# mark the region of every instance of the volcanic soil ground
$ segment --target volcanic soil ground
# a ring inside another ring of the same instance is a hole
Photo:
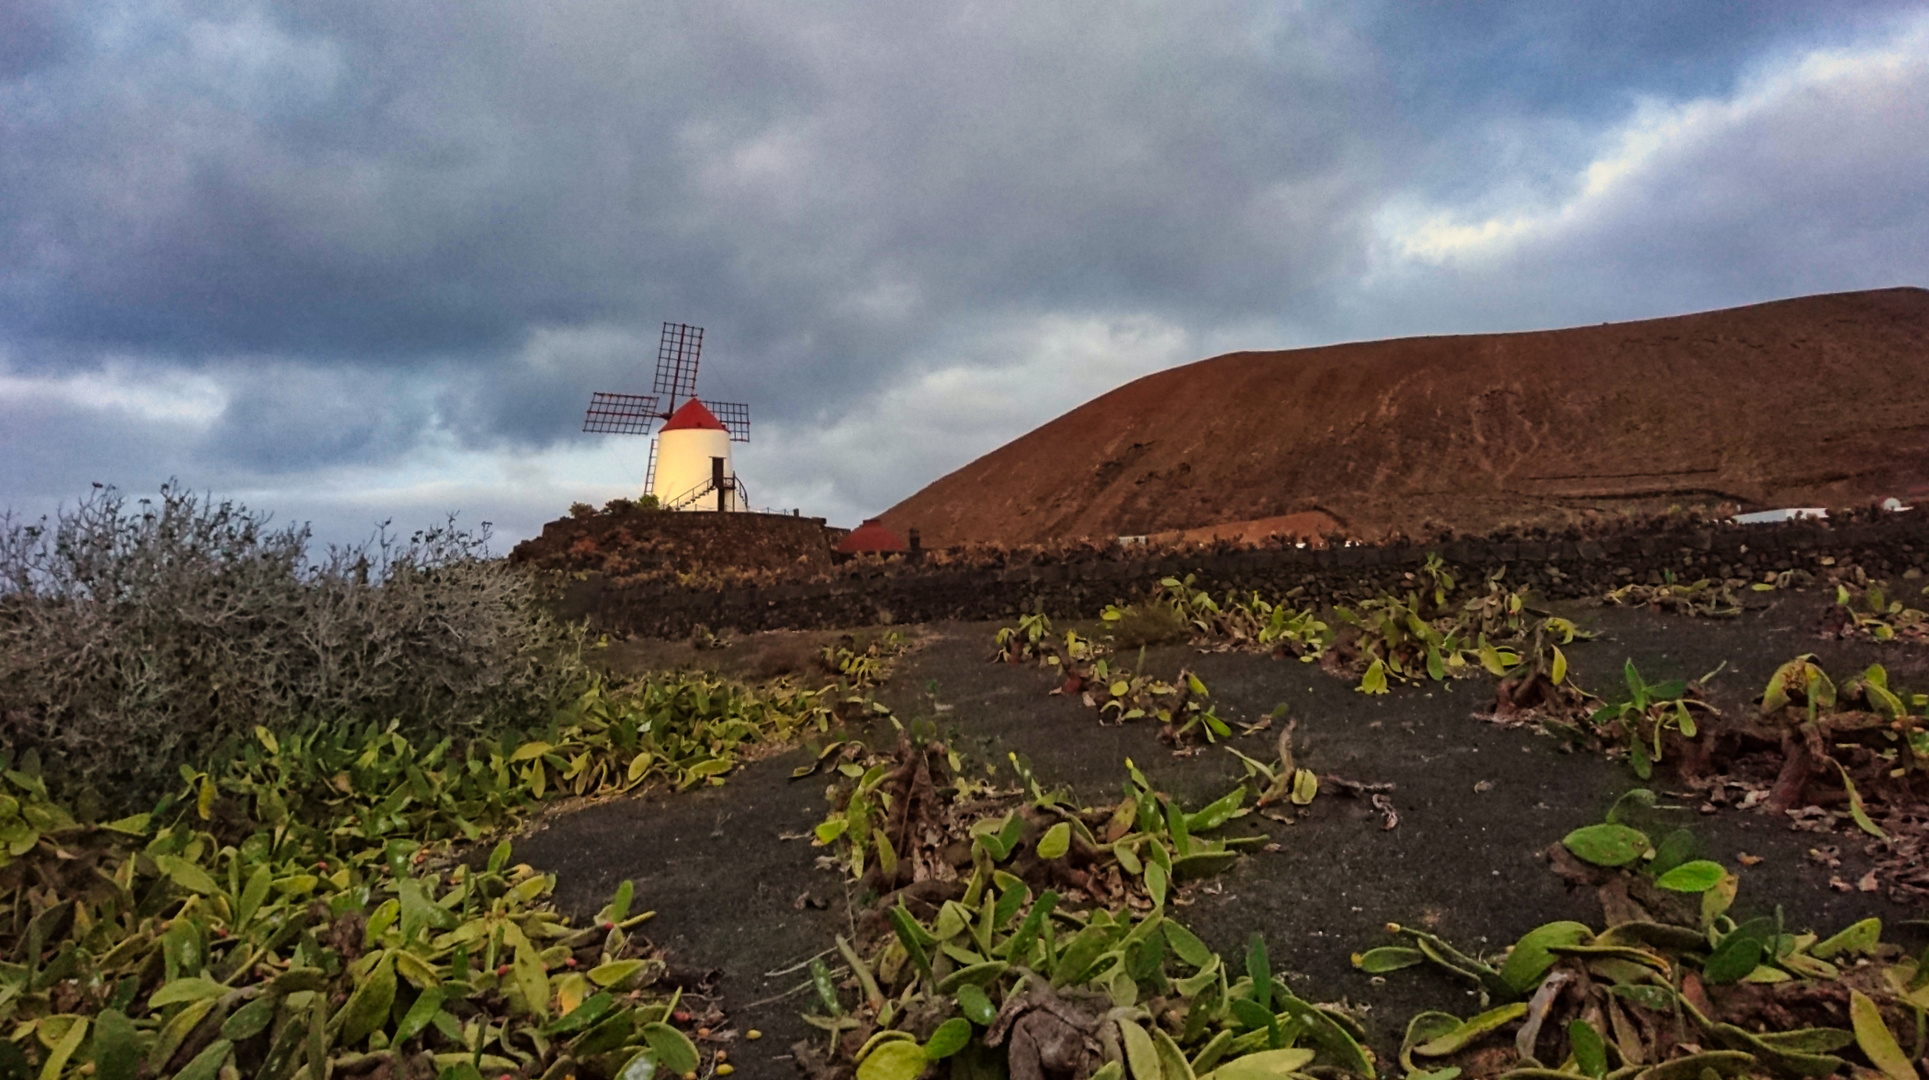
[[[1350,967],[1350,953],[1388,942],[1387,921],[1425,925],[1466,948],[1496,952],[1536,925],[1559,918],[1601,923],[1593,891],[1568,887],[1542,853],[1568,830],[1594,822],[1637,781],[1627,766],[1587,752],[1564,752],[1554,738],[1476,718],[1492,706],[1493,682],[1482,677],[1367,696],[1313,664],[1174,646],[1150,650],[1145,666],[1168,678],[1187,665],[1209,685],[1221,716],[1254,722],[1286,702],[1301,765],[1353,781],[1391,784],[1396,828],[1363,798],[1346,798],[1330,786],[1291,824],[1252,814],[1226,831],[1264,830],[1278,845],[1195,887],[1177,914],[1220,951],[1237,951],[1256,930],[1304,997],[1361,1006],[1381,1060],[1390,1060],[1406,1017],[1425,1007],[1470,1014],[1477,1005],[1464,986],[1423,968],[1372,980]],[[623,878],[635,880],[639,907],[657,912],[646,931],[682,966],[720,971],[718,987],[735,1031],[762,1029],[762,1041],[732,1043],[732,1059],[745,1080],[796,1076],[789,1045],[816,1034],[798,1018],[810,999],[800,965],[854,925],[845,884],[801,835],[825,816],[825,777],[788,778],[812,753],[799,746],[747,764],[718,788],[605,802],[553,815],[518,843],[518,858],[558,875],[557,900],[575,915],[595,911]],[[969,762],[1003,764],[1011,750],[1029,758],[1042,784],[1069,786],[1087,805],[1116,800],[1128,756],[1165,792],[1194,807],[1226,792],[1243,776],[1237,759],[1217,748],[1177,758],[1146,722],[1106,727],[1079,701],[1049,694],[1055,680],[1037,667],[988,663],[995,625],[947,623],[905,629],[915,644],[877,694],[901,719],[930,718]],[[1650,679],[1695,678],[1723,664],[1710,696],[1721,709],[1746,710],[1781,661],[1812,651],[1828,671],[1844,674],[1880,661],[1903,686],[1929,684],[1929,651],[1920,646],[1820,640],[1814,632],[1825,598],[1785,593],[1737,619],[1717,621],[1592,605],[1565,610],[1597,636],[1568,650],[1574,679],[1613,698],[1628,658]],[[1738,914],[1765,914],[1782,904],[1791,925],[1830,932],[1868,914],[1882,917],[1890,935],[1920,946],[1902,921],[1920,913],[1877,894],[1830,887],[1830,877],[1855,883],[1872,865],[1859,834],[1802,832],[1758,809],[1701,813],[1690,799],[1672,799],[1678,820],[1701,838],[1701,853],[1739,871]],[[753,670],[776,640],[765,636],[702,655],[662,643],[626,643],[609,650],[614,669],[703,661]],[[1232,742],[1262,761],[1272,754],[1274,730]],[[1831,870],[1807,855],[1818,845],[1838,845],[1842,864]],[[1675,787],[1660,773],[1651,785],[1665,793]],[[889,730],[871,733],[888,748]]]

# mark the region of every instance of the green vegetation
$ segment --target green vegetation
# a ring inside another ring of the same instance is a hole
[[[1020,617],[1015,626],[1002,628],[995,633],[995,642],[998,650],[994,657],[998,662],[1015,663],[1041,657],[1040,649],[1049,647],[1053,628],[1050,619],[1041,612]]]
[[[1223,870],[1264,836],[1218,839],[1207,836],[1250,812],[1245,785],[1190,813],[1154,788],[1129,760],[1123,800],[1105,808],[1075,808],[1063,793],[1042,790],[1021,758],[1011,759],[1020,786],[1007,792],[962,776],[958,756],[939,742],[904,739],[894,760],[861,757],[838,766],[849,782],[832,788],[833,809],[815,833],[873,898],[883,930],[868,950],[838,936],[841,972],[820,963],[814,979],[820,1009],[805,1019],[829,1035],[823,1062],[852,1062],[860,1080],[912,1080],[934,1061],[956,1057],[953,1076],[1038,1075],[1041,1068],[1095,1076],[1180,1080],[1214,1073],[1227,1079],[1273,1076],[1324,1065],[1367,1078],[1375,1075],[1363,1034],[1347,1015],[1300,1000],[1274,975],[1258,938],[1246,952],[1243,977],[1167,912],[1185,884]],[[857,990],[853,1001],[838,990],[839,975]]]
[[[1210,743],[1231,735],[1231,728],[1216,713],[1206,684],[1195,674],[1183,668],[1171,683],[1143,673],[1143,645],[1137,674],[1109,657],[1111,648],[1068,629],[1061,644],[1053,637],[1051,621],[1041,614],[1021,618],[1017,626],[1001,628],[996,635],[998,661],[1012,663],[1033,659],[1064,673],[1065,681],[1055,693],[1076,694],[1087,706],[1099,710],[1102,722],[1121,723],[1150,716],[1162,725],[1161,738],[1177,746],[1202,739]],[[1108,607],[1108,616],[1118,609]]]
[[[972,859],[949,892],[922,890],[905,874],[893,878],[876,902],[882,929],[869,949],[837,937],[838,968],[816,963],[817,1010],[806,1018],[829,1037],[816,1068],[855,1067],[858,1080],[913,1080],[937,1061],[954,1076],[1038,1075],[1046,1070],[1120,1079],[1376,1076],[1379,1066],[1349,1014],[1304,1000],[1273,974],[1263,939],[1254,934],[1238,971],[1172,917],[1154,857],[1141,859],[1149,892],[1085,890],[1049,876],[1053,863],[1103,868],[1106,847],[1152,852],[1245,813],[1246,788],[1190,815],[1155,793],[1128,762],[1127,798],[1115,808],[1074,811],[1019,769],[1025,805],[1004,811],[970,783],[942,788],[966,812],[947,820],[945,836],[969,835]],[[1427,1010],[1408,1019],[1397,1060],[1410,1080],[1497,1076],[1520,1080],[1667,1080],[1742,1075],[1814,1078],[1872,1068],[1891,1080],[1906,1080],[1929,1047],[1929,964],[1883,942],[1880,921],[1866,918],[1830,936],[1792,931],[1781,916],[1737,916],[1738,876],[1698,853],[1694,834],[1665,823],[1670,811],[1649,789],[1624,794],[1601,823],[1574,830],[1562,842],[1568,869],[1599,888],[1606,920],[1601,928],[1563,920],[1536,927],[1498,956],[1472,954],[1418,926],[1388,924],[1397,942],[1354,955],[1355,966],[1374,977],[1425,964],[1462,981],[1480,1002],[1472,1016]],[[934,744],[912,751],[907,740],[895,765],[854,763],[847,799],[872,798],[872,813],[888,820],[911,775],[951,753]],[[819,828],[819,842],[838,845],[856,828],[847,803]],[[885,865],[898,858],[879,829],[874,850]]]
[[[679,675],[612,693],[592,686],[535,739],[443,739],[424,750],[390,727],[313,726],[277,734],[259,726],[244,751],[206,772],[183,768],[179,788],[154,811],[107,822],[88,821],[50,797],[33,753],[1,764],[11,792],[0,799],[0,834],[8,842],[0,872],[0,1019],[12,1023],[13,1041],[0,1045],[15,1075],[128,1079],[148,1075],[210,1080],[234,1068],[271,1080],[294,1080],[408,1066],[452,1080],[499,1074],[620,1077],[639,1062],[681,1074],[697,1067],[697,1048],[671,1024],[676,998],[648,990],[664,965],[631,931],[628,885],[589,927],[573,927],[544,903],[554,881],[509,863],[506,840],[480,870],[459,864],[443,872],[451,847],[512,826],[556,794],[604,795],[655,782],[681,787],[722,782],[741,746],[829,725],[828,691],[757,694],[699,677]]]
[[[1790,754],[1810,773],[1829,765],[1846,790],[1852,821],[1865,832],[1882,840],[1887,837],[1868,812],[1867,796],[1871,791],[1897,807],[1921,799],[1917,792],[1929,771],[1929,722],[1911,710],[1929,706],[1929,695],[1899,693],[1890,689],[1885,668],[1874,664],[1839,688],[1807,653],[1778,667],[1764,690],[1759,711],[1764,721],[1789,731]],[[1799,802],[1800,791],[1784,802]],[[1869,790],[1857,786],[1858,776]]]
[[[1253,940],[1242,979],[1171,917],[1177,854],[1193,850],[1204,873],[1236,861],[1242,842],[1190,850],[1214,808],[1311,801],[1319,778],[1295,762],[1287,723],[1276,763],[1239,753],[1248,781],[1220,803],[1189,815],[1156,796],[1135,768],[1119,806],[1077,809],[1041,790],[1018,759],[1018,792],[963,778],[956,756],[932,744],[892,762],[852,757],[817,836],[878,906],[871,942],[837,940],[841,970],[819,967],[816,1024],[830,1036],[818,1066],[855,1069],[859,1080],[910,1080],[933,1066],[961,1077],[1060,1073],[1134,1079],[1373,1076],[1377,1065],[1345,1013],[1306,1004],[1271,975],[1262,941]],[[1701,1080],[1742,1074],[1806,1079],[1840,1072],[1908,1080],[1929,1046],[1929,957],[1909,959],[1868,919],[1830,936],[1790,931],[1781,917],[1732,915],[1740,879],[1717,861],[1697,857],[1694,835],[1669,826],[1653,793],[1640,789],[1564,841],[1565,874],[1585,876],[1601,891],[1605,923],[1550,922],[1497,957],[1466,953],[1422,927],[1389,924],[1399,941],[1355,957],[1370,975],[1427,963],[1464,981],[1481,1002],[1473,1016],[1425,1011],[1408,1022],[1398,1062],[1411,1080],[1504,1076],[1520,1080]],[[1158,718],[1173,743],[1226,737],[1229,724],[1185,719],[1184,705],[1210,696],[1187,670],[1169,682],[1145,674],[1145,647],[1182,639],[1204,647],[1269,649],[1357,677],[1363,692],[1483,673],[1497,678],[1498,713],[1527,710],[1551,732],[1622,754],[1644,779],[1675,745],[1694,744],[1714,770],[1766,749],[1812,756],[1782,769],[1776,797],[1796,800],[1812,777],[1845,790],[1854,824],[1881,838],[1876,808],[1920,805],[1912,787],[1929,766],[1929,733],[1914,713],[1929,701],[1893,688],[1879,664],[1838,686],[1808,655],[1785,664],[1763,690],[1758,718],[1737,724],[1700,699],[1700,683],[1645,678],[1630,660],[1623,668],[1627,696],[1605,704],[1571,682],[1564,647],[1587,635],[1494,578],[1468,597],[1435,561],[1409,591],[1318,614],[1259,597],[1214,599],[1185,578],[1168,579],[1148,601],[1109,608],[1096,641],[1035,614],[998,634],[999,660],[1044,664],[1107,720]],[[1716,616],[1737,605],[1724,587],[1668,584],[1640,601]],[[1877,596],[1864,614],[1906,625],[1909,615]],[[1125,641],[1141,650],[1133,665],[1113,653]],[[940,868],[945,847],[970,857]]]
[[[1134,626],[1150,612],[1160,613],[1157,625],[1181,624],[1193,644],[1203,647],[1267,649],[1358,678],[1358,691],[1379,695],[1401,681],[1438,681],[1484,673],[1497,678],[1495,718],[1510,723],[1522,717],[1552,734],[1625,757],[1638,777],[1647,781],[1672,744],[1705,746],[1709,764],[1720,770],[1748,750],[1802,756],[1778,779],[1773,803],[1779,810],[1805,804],[1804,793],[1814,781],[1840,783],[1853,821],[1872,836],[1885,836],[1870,808],[1872,801],[1902,806],[1929,761],[1929,727],[1917,713],[1929,706],[1929,697],[1892,691],[1880,664],[1860,674],[1839,694],[1809,655],[1785,665],[1765,689],[1759,723],[1742,725],[1726,719],[1700,695],[1703,681],[1648,681],[1629,660],[1623,667],[1627,696],[1607,703],[1571,681],[1564,647],[1589,636],[1571,621],[1536,609],[1525,592],[1505,588],[1499,572],[1487,578],[1480,594],[1468,596],[1436,557],[1430,557],[1407,592],[1336,607],[1325,617],[1256,595],[1215,600],[1188,577],[1165,579],[1152,596],[1134,605],[1110,605],[1103,614],[1106,627]],[[1066,675],[1056,693],[1075,694],[1110,722],[1154,718],[1163,725],[1162,737],[1176,746],[1227,738],[1235,728],[1213,710],[1207,685],[1185,668],[1170,682],[1146,673],[1143,646],[1136,666],[1121,664],[1108,643],[1067,631],[1060,639],[1047,618],[1037,614],[999,632],[1000,660],[1035,660]],[[1838,606],[1850,631],[1883,641],[1915,636],[1923,617],[1869,585],[1858,594],[1838,586]],[[1294,768],[1280,772],[1243,756],[1252,783],[1292,791]],[[1702,581],[1691,586],[1661,585],[1684,603],[1725,595]],[[1272,720],[1244,726],[1249,734]]]
[[[1903,588],[1890,589],[1890,582],[1871,580],[1866,572],[1855,565],[1837,566],[1832,558],[1823,558],[1825,581],[1833,579],[1836,600],[1829,631],[1836,635],[1882,641],[1929,641],[1929,613],[1902,600]],[[1629,584],[1606,593],[1608,602],[1700,617],[1735,617],[1744,609],[1737,590],[1744,584],[1754,592],[1769,592],[1815,581],[1807,571],[1788,570],[1765,574],[1762,581],[1747,583],[1743,579],[1678,581],[1672,571],[1665,571],[1659,584]],[[1918,595],[1929,596],[1929,587],[1923,587]],[[1921,577],[1911,570],[1904,579]]]
[[[607,501],[600,511],[590,504],[581,502],[570,503],[568,511],[571,518],[583,520],[595,517],[600,513],[605,516],[621,516],[636,510],[652,511],[660,508],[657,496],[646,494],[637,499],[619,497]]]
[[[1255,936],[1239,972],[1161,909],[1142,915],[1097,909],[1085,914],[1061,910],[1055,891],[1034,898],[1020,886],[1008,892],[994,887],[968,902],[951,901],[935,920],[916,920],[901,907],[889,909],[894,937],[874,964],[840,941],[840,951],[863,989],[858,1002],[847,1006],[826,973],[820,981],[823,1011],[806,1019],[830,1033],[869,1032],[852,1055],[859,1080],[915,1080],[931,1062],[957,1055],[953,1076],[1041,1075],[1044,1070],[1116,1080],[1130,1073],[1137,1080],[1182,1080],[1215,1075],[1223,1080],[1298,1075],[1309,1066],[1367,1078],[1377,1075],[1361,1029],[1345,1013],[1301,1000],[1269,967],[1263,940]]]
[[[1484,593],[1462,601],[1457,598],[1454,581],[1431,556],[1427,565],[1428,587],[1402,596],[1387,595],[1361,603],[1357,611],[1342,606],[1335,611],[1341,621],[1357,629],[1358,664],[1364,663],[1360,691],[1384,694],[1392,681],[1441,680],[1467,676],[1480,669],[1504,678],[1532,680],[1543,677],[1555,687],[1565,683],[1566,661],[1560,647],[1589,636],[1568,620],[1535,611],[1526,592],[1504,588],[1499,571],[1487,579]]]
[[[1738,616],[1742,610],[1741,601],[1732,584],[1708,579],[1699,579],[1692,583],[1680,583],[1672,570],[1664,570],[1662,583],[1655,585],[1632,583],[1610,591],[1606,597],[1609,602],[1625,606],[1646,606],[1655,610],[1701,617],[1726,618]],[[1752,587],[1758,591],[1770,591],[1777,586],[1771,581],[1756,584]]]
[[[0,931],[0,1080],[484,1080],[636,1080],[731,1071],[695,1028],[625,884],[592,921],[574,925],[548,903],[554,880],[515,864],[506,834],[558,799],[721,784],[746,750],[889,714],[863,695],[905,646],[896,632],[831,644],[817,658],[840,682],[816,691],[778,682],[757,691],[697,673],[606,686],[581,663],[582,633],[547,620],[528,581],[482,556],[483,539],[449,528],[306,559],[306,533],[171,490],[138,513],[107,491],[51,525],[0,527]],[[1321,780],[1293,757],[1293,723],[1281,724],[1275,761],[1240,754],[1245,782],[1195,810],[1159,792],[1130,760],[1120,801],[1092,808],[1041,786],[1024,759],[1011,756],[1012,784],[978,776],[922,722],[885,758],[836,740],[793,776],[831,770],[830,811],[813,834],[869,909],[811,968],[823,1068],[869,1080],[914,1080],[934,1065],[956,1077],[1068,1075],[1139,1080],[1369,1077],[1379,1068],[1351,1016],[1291,993],[1256,934],[1236,960],[1216,954],[1172,916],[1192,883],[1226,871],[1267,838],[1221,833],[1256,810],[1312,803]],[[1413,1017],[1398,1057],[1411,1080],[1450,1080],[1462,1071],[1530,1080],[1696,1080],[1745,1072],[1803,1078],[1868,1068],[1905,1080],[1928,1047],[1929,961],[1904,958],[1868,919],[1826,939],[1731,915],[1738,883],[1640,790],[1564,841],[1570,864],[1602,889],[1606,928],[1552,922],[1500,956],[1471,955],[1416,927],[1355,960],[1373,974],[1430,963],[1470,983],[1482,1011]],[[1628,700],[1584,712],[1562,648],[1586,635],[1494,577],[1463,590],[1436,557],[1407,591],[1320,613],[1256,595],[1215,600],[1188,578],[1167,579],[1151,599],[1105,611],[1105,641],[1055,631],[1041,614],[998,632],[999,659],[1043,663],[1106,721],[1154,718],[1174,747],[1232,736],[1205,683],[1183,667],[1170,682],[1146,674],[1145,647],[1184,640],[1317,662],[1380,694],[1397,684],[1492,674],[1503,707],[1542,710],[1549,730],[1625,752],[1644,778],[1672,740],[1713,746],[1711,762],[1768,744],[1807,759],[1784,775],[1842,784],[1854,824],[1874,836],[1929,772],[1928,699],[1893,688],[1879,664],[1839,684],[1806,655],[1775,672],[1752,728],[1729,725],[1681,682],[1650,683],[1627,664]],[[1871,588],[1838,596],[1857,634],[1909,637],[1922,617]],[[1489,1044],[1513,1030],[1512,1057]]]
[[[1109,604],[1103,615],[1111,644],[1119,650],[1143,649],[1151,646],[1179,644],[1189,641],[1196,629],[1177,605],[1143,603],[1124,607]]]
[[[1169,682],[1144,672],[1144,649],[1151,644],[1185,639],[1204,648],[1268,650],[1357,678],[1360,693],[1385,694],[1398,682],[1460,678],[1484,671],[1501,679],[1502,711],[1538,707],[1561,713],[1576,711],[1588,696],[1566,681],[1567,660],[1561,648],[1590,636],[1569,620],[1536,610],[1526,592],[1505,588],[1500,571],[1486,578],[1482,592],[1466,596],[1437,555],[1430,555],[1405,595],[1386,594],[1322,614],[1290,605],[1290,596],[1269,600],[1257,593],[1217,600],[1195,585],[1195,576],[1163,579],[1151,596],[1134,604],[1109,604],[1101,615],[1110,640],[1097,642],[1067,630],[1061,645],[1047,616],[1034,614],[996,632],[996,660],[1013,663],[1034,660],[1066,673],[1060,692],[1076,694],[1111,722],[1153,717],[1163,725],[1162,737],[1176,745],[1228,738],[1232,727],[1211,708],[1209,688],[1195,674],[1183,669]],[[1114,649],[1134,644],[1141,650],[1138,663],[1129,669],[1110,657]]]
[[[280,730],[308,721],[396,722],[410,738],[466,737],[539,725],[589,683],[580,655],[582,631],[550,620],[530,579],[485,556],[486,536],[448,527],[419,532],[405,543],[383,534],[361,547],[333,548],[311,565],[306,528],[271,529],[266,517],[168,486],[157,501],[130,505],[112,489],[103,489],[53,521],[28,524],[0,517],[0,711],[9,747],[18,755],[35,749],[51,781],[92,787],[81,802],[102,801],[123,812],[149,805],[173,782],[179,768],[210,760],[250,739],[257,724]]]
[[[1264,837],[1217,839],[1206,835],[1247,814],[1252,793],[1244,784],[1197,811],[1187,811],[1152,787],[1129,759],[1123,800],[1105,807],[1074,807],[1066,793],[1041,789],[1024,759],[1013,755],[1010,764],[1020,786],[1009,790],[967,776],[958,753],[930,739],[920,746],[906,738],[890,759],[865,754],[859,744],[843,743],[849,759],[837,766],[843,779],[826,793],[833,807],[813,835],[817,846],[831,847],[852,876],[880,895],[924,881],[958,882],[964,895],[976,895],[995,880],[1022,879],[1037,888],[1056,887],[1084,901],[1145,909],[1161,906],[1174,886],[1219,871]]]
[[[1223,602],[1215,601],[1206,591],[1196,588],[1194,574],[1181,578],[1163,578],[1150,597],[1134,605],[1109,604],[1100,617],[1112,628],[1115,638],[1123,648],[1131,641],[1135,627],[1177,624],[1183,631],[1176,640],[1190,638],[1223,641],[1232,645],[1287,650],[1309,661],[1317,659],[1335,639],[1331,628],[1308,611],[1296,610],[1283,598],[1270,602],[1256,592],[1242,598],[1230,593]],[[1140,629],[1137,636],[1144,638],[1147,631]],[[1159,640],[1169,643],[1174,638],[1167,636]]]
[[[1645,824],[1663,811],[1652,791],[1638,789],[1621,798],[1603,823],[1576,829],[1561,844],[1578,868],[1597,879],[1608,925],[1600,931],[1578,922],[1558,921],[1532,929],[1501,956],[1485,958],[1462,951],[1422,928],[1388,924],[1401,943],[1354,955],[1355,966],[1375,975],[1428,963],[1468,983],[1480,996],[1483,1012],[1468,1018],[1426,1011],[1410,1019],[1399,1057],[1409,1076],[1451,1080],[1466,1068],[1526,1080],[1731,1076],[1741,1074],[1814,1079],[1848,1069],[1872,1068],[1892,1080],[1910,1080],[1925,1049],[1925,1012],[1929,1010],[1929,966],[1881,941],[1881,923],[1867,918],[1829,937],[1790,931],[1778,908],[1772,917],[1734,918],[1739,879],[1719,862],[1696,858],[1693,834]],[[1512,1047],[1493,1047],[1495,1034],[1512,1031]],[[1853,1048],[1860,1061],[1839,1056]]]
[[[654,988],[664,962],[638,935],[627,883],[589,926],[573,926],[546,902],[554,881],[512,862],[507,840],[484,861],[455,863],[459,850],[515,827],[556,796],[600,797],[636,789],[721,784],[745,747],[827,728],[842,712],[870,705],[840,686],[808,691],[778,683],[760,692],[690,673],[608,688],[581,664],[581,631],[550,622],[525,578],[483,557],[484,539],[449,528],[330,553],[309,567],[304,529],[268,530],[265,518],[169,489],[137,512],[108,490],[52,523],[0,527],[0,701],[10,746],[0,754],[0,947],[0,1075],[10,1079],[324,1080],[365,1075],[481,1080],[482,1075],[608,1078],[690,1073],[702,1063],[675,993]]]
[[[1855,589],[1845,584],[1836,585],[1836,608],[1841,620],[1843,633],[1863,636],[1878,641],[1929,641],[1929,614],[1919,608],[1907,606],[1902,599],[1891,597],[1879,582],[1869,582]],[[1922,595],[1929,596],[1929,588],[1923,588]]]
[[[882,682],[889,677],[891,659],[903,653],[907,647],[901,634],[895,631],[887,631],[881,634],[845,635],[840,641],[823,646],[818,658],[820,666],[853,689],[864,689]]]
[[[1694,739],[1698,732],[1693,710],[1714,711],[1713,707],[1700,700],[1684,681],[1678,680],[1655,684],[1646,683],[1630,659],[1624,666],[1624,677],[1630,695],[1625,702],[1604,706],[1593,713],[1587,722],[1608,742],[1622,741],[1634,771],[1644,781],[1651,777],[1654,763],[1661,761],[1664,751],[1664,736],[1671,731],[1688,740]],[[1712,677],[1711,673],[1696,682],[1698,687]]]

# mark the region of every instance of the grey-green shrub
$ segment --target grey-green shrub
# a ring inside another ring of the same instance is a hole
[[[1125,607],[1121,618],[1110,624],[1111,642],[1116,649],[1127,650],[1150,646],[1182,643],[1190,638],[1192,629],[1183,616],[1162,598],[1150,598]]]
[[[31,524],[0,516],[0,735],[15,752],[36,748],[54,779],[93,788],[111,805],[149,801],[174,780],[179,765],[202,762],[227,740],[302,720],[398,721],[414,737],[453,735],[533,724],[584,685],[580,629],[556,623],[543,610],[534,580],[485,555],[487,537],[446,525],[401,541],[382,530],[363,545],[336,547],[311,565],[307,526],[271,528],[267,516],[170,486],[133,506],[113,488],[100,488],[74,508]]]

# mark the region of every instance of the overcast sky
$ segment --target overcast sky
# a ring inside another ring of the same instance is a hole
[[[36,517],[104,482],[141,494],[170,476],[347,541],[386,517],[410,529],[455,510],[512,543],[578,500],[599,503],[641,487],[647,442],[579,431],[591,390],[646,390],[663,320],[706,326],[700,393],[752,405],[753,439],[736,460],[755,502],[853,524],[1035,425],[1138,375],[1222,352],[1431,333],[1526,329],[1664,315],[1817,292],[1929,283],[1929,5],[1922,3],[1555,3],[875,2],[233,2],[0,0],[0,505]]]

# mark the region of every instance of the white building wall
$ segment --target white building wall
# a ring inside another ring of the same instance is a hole
[[[727,431],[683,427],[658,434],[657,460],[652,493],[665,506],[711,480],[713,457],[723,457],[725,478],[735,476],[730,457],[730,439]],[[686,510],[716,510],[717,501],[714,493],[708,493]],[[726,493],[726,509],[740,510],[734,489]]]

